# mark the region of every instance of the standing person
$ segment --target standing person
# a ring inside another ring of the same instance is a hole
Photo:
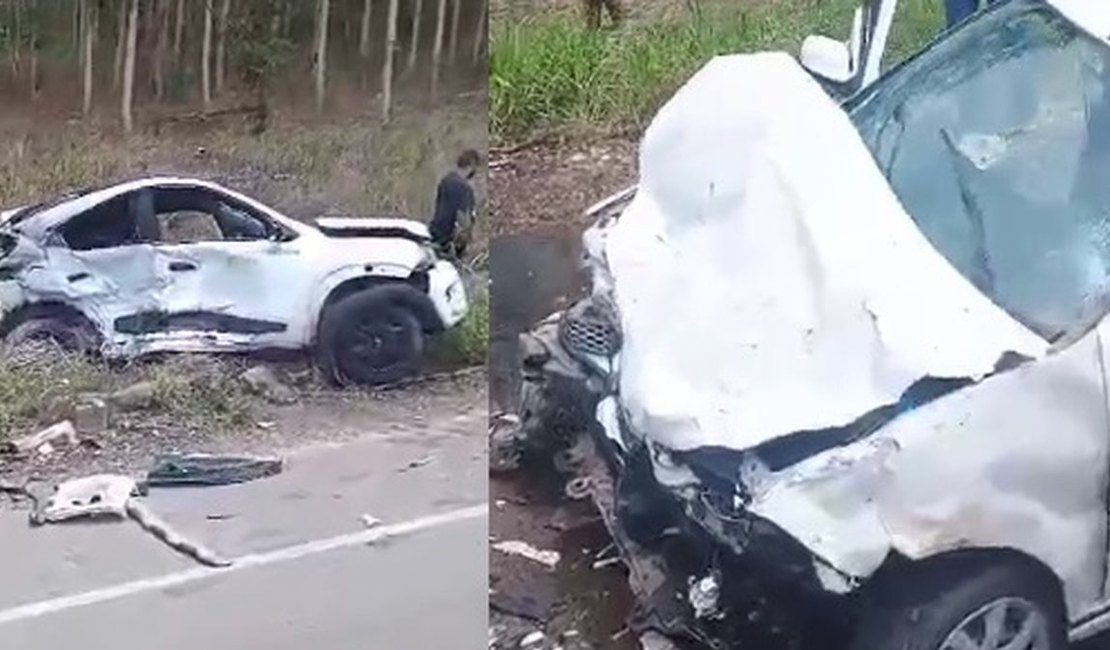
[[[950,28],[967,18],[977,11],[983,3],[979,0],[945,0],[945,6],[947,27]],[[986,0],[985,3],[992,4],[998,0]]]
[[[470,182],[476,172],[480,162],[480,157],[477,151],[469,149],[460,154],[456,162],[456,168],[447,173],[440,181],[437,190],[434,215],[429,229],[435,244],[441,251],[450,256],[461,257],[465,250],[473,225],[475,205],[474,192]]]

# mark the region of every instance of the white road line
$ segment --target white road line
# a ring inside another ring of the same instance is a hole
[[[261,553],[244,555],[234,559],[230,567],[219,569],[201,567],[133,581],[80,593],[27,604],[0,611],[0,625],[118,599],[142,593],[164,589],[231,573],[250,568],[282,563],[342,548],[372,543],[386,539],[415,533],[432,528],[488,515],[488,503],[427,516],[400,523],[384,525],[354,533],[316,540]]]

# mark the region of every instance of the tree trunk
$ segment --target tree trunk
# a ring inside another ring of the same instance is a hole
[[[40,25],[38,23],[37,0],[31,0],[29,8],[33,17],[31,23],[28,27],[29,35],[29,55],[30,59],[29,76],[31,97],[33,101],[38,100],[39,90],[39,81],[38,66],[39,60],[38,53]]]
[[[438,87],[445,29],[447,0],[438,0],[438,6],[435,39],[433,46],[432,92],[433,96],[437,93]]]
[[[418,52],[420,31],[422,19],[423,4],[423,0],[415,0],[415,5],[412,18],[410,40],[408,58],[406,68],[410,71],[415,68]]]
[[[485,42],[488,18],[488,2],[481,2],[481,9],[478,22],[475,31],[475,35],[473,44],[472,61],[476,64],[480,62],[482,51],[482,47]]]
[[[326,68],[327,64],[326,57],[328,41],[328,22],[330,5],[329,0],[319,0],[319,11],[317,19],[317,29],[315,67],[316,99],[317,110],[322,112],[324,107],[326,86]]]
[[[384,122],[388,122],[391,118],[394,63],[397,44],[398,0],[390,0],[387,27],[385,59],[383,66],[382,90],[382,113]]]
[[[124,63],[127,24],[128,6],[130,0],[119,0],[119,13],[117,39],[113,72],[113,89],[118,90],[120,84]]]
[[[457,45],[461,16],[462,0],[452,0],[452,18],[449,43],[448,52],[448,60],[454,64],[457,50]]]
[[[370,57],[371,14],[372,10],[372,0],[365,0],[362,14],[359,47],[360,56],[365,59]]]
[[[217,95],[224,90],[226,71],[226,46],[231,0],[222,0],[222,4],[220,8],[217,36],[215,70],[215,87]]]
[[[186,16],[185,13],[185,0],[177,0],[175,23],[174,42],[173,49],[176,64],[180,64],[181,60],[183,31]]]
[[[212,4],[213,0],[202,0],[204,4],[201,68],[202,100],[205,111],[210,110],[212,101],[211,74],[211,60],[213,17]]]
[[[14,29],[13,38],[13,42],[11,50],[11,65],[13,77],[18,76],[21,64],[21,53],[23,36],[22,29],[22,0],[16,0],[12,6]]]
[[[91,114],[93,93],[93,66],[94,38],[97,22],[95,15],[96,10],[95,5],[90,5],[90,0],[82,0],[81,4],[82,24],[82,57],[83,99],[82,109],[83,115],[87,117]]]
[[[171,0],[159,0],[157,17],[158,21],[158,30],[155,48],[152,75],[155,98],[160,102],[165,99],[165,89],[166,85],[165,78],[166,61],[169,48],[169,39],[171,4]]]
[[[133,129],[133,123],[132,106],[134,83],[139,11],[139,0],[130,0],[130,16],[127,22],[127,32],[126,49],[123,76],[122,107],[122,114],[123,126],[125,133],[131,133]]]

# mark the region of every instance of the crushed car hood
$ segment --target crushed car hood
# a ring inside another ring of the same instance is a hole
[[[705,66],[659,111],[642,140],[638,192],[620,217],[605,228],[604,255],[623,330],[619,385],[622,405],[631,429],[664,446],[680,450],[714,446],[743,450],[797,432],[847,426],[877,408],[896,403],[909,387],[922,378],[978,378],[992,373],[1006,352],[1036,359],[1047,353],[1048,344],[986,298],[935,250],[904,210],[848,118],[794,60],[784,53],[720,56]]]

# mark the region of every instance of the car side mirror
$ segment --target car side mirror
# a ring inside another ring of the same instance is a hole
[[[808,71],[817,76],[834,82],[843,83],[850,81],[854,76],[855,72],[851,53],[848,46],[844,43],[823,35],[811,35],[804,40],[799,58],[801,63]]]

